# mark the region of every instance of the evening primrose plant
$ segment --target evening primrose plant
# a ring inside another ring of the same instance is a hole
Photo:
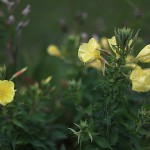
[[[30,84],[28,82],[24,83],[18,80],[27,69],[26,67],[13,74],[10,80],[5,80],[6,72],[6,67],[0,67],[0,112],[0,149],[7,150],[18,150],[23,149],[21,150],[30,149],[45,150],[50,149],[55,150],[57,146],[54,144],[66,138],[66,134],[65,133],[63,124],[58,125],[58,119],[62,112],[63,111],[58,112],[58,106],[57,102],[52,100],[51,96],[56,87],[51,85],[52,76],[49,76],[41,80],[41,81]]]
[[[143,68],[144,65],[140,66],[140,62],[145,63],[149,63],[149,51],[150,53],[149,45],[145,46],[139,53],[136,57],[134,54],[136,41],[137,40],[139,31],[138,30],[135,34],[132,29],[124,27],[120,29],[115,29],[114,36],[108,40],[111,50],[102,49],[100,44],[93,38],[90,39],[88,43],[84,43],[79,47],[78,52],[78,57],[84,64],[93,62],[98,60],[102,63],[99,64],[105,66],[103,70],[104,74],[100,75],[100,80],[97,86],[96,90],[100,92],[101,97],[93,102],[89,107],[89,115],[83,118],[93,126],[88,127],[86,132],[91,134],[86,136],[81,134],[86,134],[80,131],[82,127],[79,125],[80,130],[76,129],[70,129],[77,137],[80,144],[80,149],[120,149],[124,150],[139,149],[147,149],[150,145],[147,141],[149,140],[147,130],[149,130],[150,119],[149,109],[150,111],[149,102],[144,102],[138,101],[133,98],[137,94],[150,91],[150,68]],[[90,142],[86,139],[90,140],[92,136],[92,141]]]

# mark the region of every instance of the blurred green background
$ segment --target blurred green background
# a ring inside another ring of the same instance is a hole
[[[1,24],[0,31],[4,31],[0,35],[0,39],[4,39],[1,47],[0,43],[0,61],[2,65],[6,64],[7,70],[6,79],[8,79],[17,71],[26,66],[29,68],[20,78],[15,80],[16,85],[16,89],[19,89],[17,93],[21,92],[21,98],[18,95],[18,98],[23,99],[23,104],[27,104],[27,110],[22,107],[23,105],[17,101],[14,105],[17,111],[24,109],[25,115],[21,118],[27,125],[34,122],[40,132],[44,129],[51,131],[46,135],[54,140],[54,144],[58,143],[66,145],[67,147],[74,145],[72,141],[68,127],[73,126],[73,123],[85,118],[91,118],[98,119],[102,117],[99,121],[105,126],[111,120],[112,116],[108,117],[108,122],[103,112],[107,111],[106,107],[116,102],[117,106],[110,108],[110,110],[120,109],[120,105],[124,104],[120,100],[126,100],[122,95],[119,101],[119,95],[116,101],[115,100],[117,96],[111,97],[115,92],[120,94],[119,89],[121,89],[121,82],[126,81],[118,76],[113,81],[109,76],[105,78],[109,81],[108,88],[106,88],[107,82],[100,81],[102,75],[97,70],[88,68],[83,63],[79,61],[77,52],[78,52],[79,43],[85,41],[80,37],[86,34],[89,39],[93,36],[100,38],[104,37],[111,38],[114,34],[114,28],[121,28],[125,26],[132,28],[135,32],[140,29],[139,37],[135,48],[134,46],[135,56],[144,46],[150,42],[150,0],[78,0],[21,0],[15,12],[15,23],[10,24],[6,22],[7,14],[0,18]],[[129,90],[125,90],[125,94],[127,95],[127,99],[131,99],[131,104],[129,110],[137,113],[137,110],[142,106],[142,102],[146,104],[149,98],[149,93],[144,93],[140,94],[131,92],[131,85]],[[22,11],[29,3],[31,6],[31,11],[28,17],[30,21],[28,25],[21,30],[21,36],[18,36],[20,32],[16,32],[16,26],[23,18]],[[56,44],[62,53],[62,58],[51,56],[47,53],[47,47],[51,44]],[[52,76],[51,86],[52,85],[51,91],[46,91],[40,82],[47,77]],[[9,64],[8,54],[6,50],[13,53],[15,56],[15,61]],[[35,108],[35,116],[31,117],[29,123],[27,112]],[[116,130],[112,128],[112,131],[119,131],[126,139],[130,139],[123,130],[122,134],[117,126]],[[47,123],[51,126],[54,122],[54,132],[50,133],[53,131],[53,127],[45,128]],[[117,73],[119,76],[119,73],[112,69],[113,78]],[[119,84],[115,90],[115,81],[122,81],[117,83]],[[110,102],[103,108],[102,108],[110,99],[114,99]],[[45,132],[43,132],[43,136],[39,139],[45,139]],[[109,94],[106,100],[107,94],[110,90],[114,91]],[[132,136],[133,142],[138,143]],[[97,122],[95,128],[99,126],[99,122]],[[149,64],[144,64],[147,68]],[[122,118],[126,121],[126,116]],[[21,127],[20,133],[22,133],[22,125]],[[49,143],[52,141],[47,138]],[[38,116],[40,121],[36,120]],[[41,125],[37,123],[42,121]],[[128,125],[125,130],[129,129]],[[58,127],[62,125],[62,129]],[[39,133],[35,131],[35,135]],[[122,116],[122,109],[121,111],[121,118]],[[14,110],[12,114],[16,113]],[[34,121],[31,120],[35,117]],[[57,132],[58,129],[61,133]],[[36,106],[36,102],[39,107]],[[123,111],[123,113],[128,113]]]
[[[43,64],[47,66],[45,70],[42,70],[43,74],[53,74],[53,72],[56,72],[59,67],[58,60],[56,63],[55,58],[48,56],[46,51],[48,44],[55,44],[60,45],[67,34],[62,32],[60,22],[63,21],[69,30],[69,33],[73,32],[76,27],[76,16],[83,14],[85,17],[84,23],[78,29],[78,31],[88,33],[90,38],[93,34],[97,34],[100,37],[105,36],[110,38],[113,34],[114,28],[119,27],[127,26],[133,28],[136,32],[140,27],[140,35],[144,40],[146,45],[149,41],[150,25],[150,9],[149,11],[150,1],[148,0],[92,0],[32,0],[22,0],[19,5],[17,13],[18,15],[18,21],[20,16],[19,13],[27,4],[31,4],[31,12],[29,16],[30,22],[28,26],[24,29],[23,29],[20,47],[22,56],[24,60],[24,64],[28,66],[37,68],[37,70],[41,69],[44,67],[39,68],[40,63],[42,66]],[[41,55],[47,55],[43,59],[41,63]],[[27,72],[32,74],[32,69]],[[55,64],[58,67],[54,67],[54,62]],[[36,77],[38,75],[36,71]]]

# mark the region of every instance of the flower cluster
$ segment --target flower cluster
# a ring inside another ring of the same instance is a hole
[[[146,69],[142,69],[140,66],[136,65],[136,67],[132,71],[130,75],[130,78],[132,82],[132,90],[139,92],[146,92],[150,90],[150,68]],[[142,50],[141,50],[137,56],[136,55],[135,61],[139,61],[143,63],[149,63],[150,61],[150,45],[145,46]]]
[[[102,69],[107,61],[107,65],[114,67],[120,67],[124,66],[129,67],[132,69],[130,73],[130,77],[129,78],[132,83],[132,90],[139,92],[146,92],[150,90],[150,69],[142,69],[138,64],[138,62],[145,63],[150,63],[150,44],[144,47],[135,58],[130,54],[133,54],[133,48],[135,41],[137,37],[137,33],[133,38],[132,36],[132,32],[129,28],[124,28],[120,30],[116,30],[115,34],[116,35],[111,38],[107,40],[109,44],[110,48],[111,51],[101,49],[102,46],[93,38],[90,39],[88,43],[83,43],[79,48],[78,52],[78,56],[81,61],[85,63],[93,63],[99,62],[99,67],[100,65]],[[103,55],[103,53],[110,55],[106,58],[113,58],[106,61],[106,59],[101,55]],[[114,54],[115,56],[115,61],[114,58]],[[122,63],[117,63],[120,62]]]

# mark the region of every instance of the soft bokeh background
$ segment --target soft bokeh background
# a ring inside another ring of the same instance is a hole
[[[0,126],[0,141],[0,149],[9,150],[13,145],[13,149],[20,150],[32,149],[40,150],[55,149],[64,150],[78,149],[77,137],[74,138],[73,134],[68,127],[80,132],[74,132],[78,136],[84,134],[86,143],[82,145],[87,150],[91,150],[100,147],[112,149],[111,146],[115,149],[122,149],[122,144],[125,150],[134,148],[139,149],[141,143],[145,149],[145,145],[149,146],[150,131],[148,126],[142,128],[143,124],[147,126],[147,122],[143,123],[143,116],[148,114],[145,120],[149,118],[149,112],[150,108],[149,99],[149,92],[143,93],[133,92],[131,89],[131,83],[129,78],[125,79],[128,75],[128,68],[120,67],[116,66],[112,67],[107,66],[107,76],[103,76],[102,72],[88,66],[89,64],[84,65],[78,58],[78,48],[81,42],[85,42],[92,37],[97,37],[99,41],[103,37],[111,38],[114,34],[114,29],[126,26],[134,29],[134,34],[140,29],[139,37],[134,48],[134,57],[147,44],[150,42],[150,8],[150,0],[68,0],[21,0],[14,12],[9,10],[7,6],[3,5],[1,0],[0,1],[0,39],[0,73],[1,79],[10,79],[15,72],[23,73],[18,71],[27,65],[27,71],[13,80],[17,90],[14,101],[7,107],[1,107],[2,112],[0,116],[1,123]],[[47,49],[50,44],[56,44],[59,48],[62,55],[59,57],[55,57],[47,53]],[[31,12],[26,16],[21,13],[28,4],[31,5]],[[29,24],[24,27],[16,28],[20,22],[26,21],[26,18],[30,20]],[[81,133],[74,123],[82,124],[82,119],[84,127]],[[142,68],[149,67],[149,64],[142,64],[138,63]],[[91,136],[93,136],[93,143],[89,142],[89,136],[91,141]],[[7,71],[5,76],[5,68],[2,64],[6,65]],[[115,59],[115,64],[120,62]],[[139,116],[140,110],[143,115]],[[106,50],[110,50],[107,46]],[[13,9],[14,5],[11,5]]]
[[[24,65],[30,66],[28,73],[31,75],[33,75],[32,67],[36,67],[37,71],[34,72],[36,78],[41,77],[40,73],[45,74],[52,74],[52,75],[60,69],[58,59],[56,63],[55,58],[49,57],[46,53],[47,46],[50,44],[56,44],[59,46],[62,42],[66,35],[61,29],[61,24],[65,23],[69,31],[70,32],[74,31],[75,28],[77,28],[76,21],[77,16],[83,15],[85,18],[84,22],[78,30],[79,31],[88,33],[90,38],[93,34],[97,34],[100,37],[104,36],[111,37],[113,33],[115,27],[120,27],[127,26],[133,28],[136,32],[140,27],[140,35],[144,40],[146,45],[149,41],[150,25],[150,10],[149,12],[150,1],[148,0],[112,0],[76,0],[22,0],[18,8],[18,12],[23,9],[26,4],[31,4],[31,12],[29,16],[30,22],[28,26],[23,30],[22,35],[20,50],[21,50],[21,57],[23,57]],[[42,55],[47,55],[42,61],[40,60]],[[44,69],[42,70],[42,65],[45,65]],[[18,19],[20,17],[18,14]]]

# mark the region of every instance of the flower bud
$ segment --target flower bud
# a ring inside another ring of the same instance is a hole
[[[61,53],[59,49],[56,45],[49,45],[47,49],[48,54],[52,55],[53,56],[61,58],[59,57],[61,57]]]
[[[30,13],[31,9],[31,5],[27,5],[22,12],[22,15],[26,16]]]

